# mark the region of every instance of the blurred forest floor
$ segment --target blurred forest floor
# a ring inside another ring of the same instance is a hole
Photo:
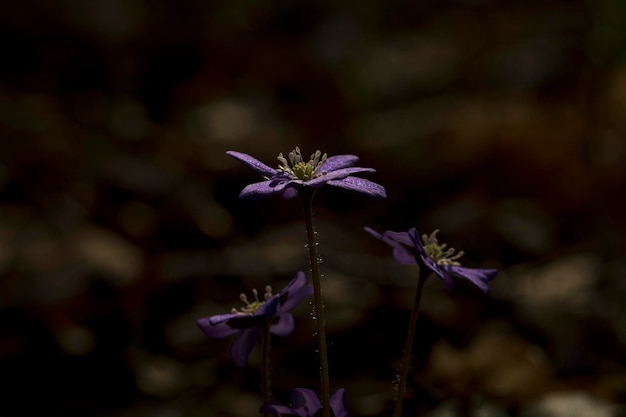
[[[271,198],[256,202],[238,201],[240,188],[259,178],[223,152],[237,149],[276,167],[276,156],[299,146],[304,153],[355,154],[379,172],[367,177],[386,186],[389,198],[384,202],[324,189],[317,198],[317,216],[324,271],[333,388],[346,387],[352,416],[389,416],[395,371],[398,366],[415,285],[415,270],[394,264],[388,247],[363,232],[366,225],[378,230],[441,229],[440,240],[465,251],[464,266],[499,268],[488,297],[464,284],[449,294],[435,279],[427,282],[415,349],[415,362],[406,409],[407,415],[441,417],[456,415],[458,409],[476,409],[475,416],[582,417],[626,416],[626,216],[626,3],[616,0],[496,1],[492,0],[349,2],[109,0],[65,1],[0,2],[0,343],[0,416],[97,416],[108,417],[251,416],[260,407],[258,351],[244,371],[233,367],[227,354],[231,340],[207,340],[196,327],[195,319],[228,311],[239,304],[238,294],[270,283],[277,289],[307,267],[301,211],[296,201]],[[298,307],[295,335],[275,340],[273,366],[275,396],[284,402],[292,387],[318,388],[315,344],[307,306]]]

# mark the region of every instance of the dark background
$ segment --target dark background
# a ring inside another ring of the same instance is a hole
[[[277,154],[300,146],[304,153],[356,154],[378,173],[367,176],[388,188],[386,202],[324,188],[317,198],[317,217],[325,278],[332,387],[346,387],[352,416],[388,416],[417,271],[394,264],[389,248],[362,231],[366,224],[378,230],[441,229],[440,240],[465,250],[464,265],[500,269],[488,297],[462,283],[450,294],[435,279],[426,283],[406,415],[445,415],[450,409],[476,406],[489,416],[562,416],[542,413],[556,400],[584,415],[584,404],[599,414],[626,401],[626,262],[626,169],[626,4],[618,0],[583,1],[311,1],[29,0],[0,3],[0,416],[255,416],[260,405],[258,350],[245,370],[234,369],[227,354],[232,339],[209,340],[196,328],[195,319],[239,307],[239,293],[271,283],[276,291],[307,266],[301,210],[296,200],[270,199],[244,203],[236,197],[243,186],[260,178],[223,152],[244,151],[275,167]],[[275,340],[273,356],[274,395],[285,402],[292,387],[318,388],[315,342],[307,304],[295,310],[299,326],[292,337]]]

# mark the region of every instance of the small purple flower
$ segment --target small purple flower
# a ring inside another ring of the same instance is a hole
[[[307,163],[303,158],[300,150],[297,146],[294,151],[290,152],[287,160],[282,153],[278,155],[279,167],[274,169],[259,161],[250,155],[234,151],[225,152],[230,156],[240,161],[264,177],[263,181],[248,185],[241,191],[240,198],[256,199],[273,194],[280,194],[288,198],[297,196],[297,188],[318,188],[328,185],[363,194],[380,199],[386,198],[386,189],[378,184],[362,178],[352,176],[352,174],[364,172],[376,172],[371,168],[353,167],[360,159],[354,155],[340,155],[328,157],[317,150]]]
[[[430,235],[423,234],[421,241],[418,232],[415,227],[405,232],[386,231],[381,234],[368,227],[364,227],[366,231],[375,237],[382,240],[393,248],[393,255],[396,261],[401,264],[422,264],[437,275],[448,289],[452,289],[454,285],[453,277],[460,277],[468,280],[478,287],[483,293],[488,293],[488,283],[498,274],[496,269],[480,269],[461,267],[458,260],[463,254],[462,250],[455,254],[453,248],[446,249],[447,244],[439,244],[436,236],[438,229]]]
[[[223,338],[234,334],[238,334],[231,348],[231,358],[238,367],[246,367],[249,356],[262,329],[268,324],[270,333],[280,336],[287,336],[293,332],[295,324],[293,315],[289,312],[304,299],[308,297],[313,293],[312,285],[306,285],[306,275],[302,271],[297,273],[290,283],[279,294],[273,295],[270,285],[265,288],[264,301],[259,301],[257,291],[253,290],[255,301],[249,302],[245,294],[241,294],[240,299],[247,305],[239,311],[234,309],[228,314],[224,314],[198,319],[197,323],[201,330],[210,338]]]
[[[262,413],[269,413],[279,417],[286,416],[311,417],[316,417],[322,408],[322,404],[314,391],[306,388],[299,388],[292,390],[291,395],[290,407],[274,401],[271,401],[264,404],[259,411]],[[342,388],[337,390],[329,399],[330,406],[333,417],[345,417],[348,413],[345,395],[345,389]]]

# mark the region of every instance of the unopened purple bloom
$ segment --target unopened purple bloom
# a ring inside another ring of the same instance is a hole
[[[454,285],[453,277],[460,277],[468,280],[478,287],[483,293],[488,293],[488,283],[498,274],[496,269],[479,269],[462,267],[458,261],[464,252],[455,253],[454,248],[447,248],[447,244],[439,244],[436,236],[438,229],[430,235],[423,235],[421,240],[417,229],[413,228],[405,232],[386,231],[381,234],[366,226],[366,231],[375,237],[382,240],[393,248],[393,255],[397,263],[406,264],[422,264],[437,275],[448,289],[452,289]]]
[[[306,276],[304,272],[298,272],[289,284],[278,294],[272,296],[271,287],[266,286],[264,300],[259,301],[257,291],[253,290],[255,299],[250,303],[244,293],[239,297],[247,305],[239,311],[234,309],[228,314],[224,314],[198,319],[197,323],[201,330],[210,338],[221,338],[236,334],[238,334],[231,348],[231,358],[238,367],[245,367],[248,361],[249,356],[260,333],[265,326],[269,324],[270,333],[280,336],[287,336],[293,332],[295,324],[293,315],[289,312],[304,299],[308,297],[313,293],[312,285],[306,285]]]
[[[314,391],[306,388],[298,388],[291,391],[291,399],[289,407],[275,401],[271,401],[264,404],[259,411],[262,413],[269,413],[279,417],[286,416],[311,417],[316,417],[322,408],[322,404]],[[344,388],[337,390],[330,398],[329,403],[333,417],[345,417],[348,413]]]
[[[318,150],[313,154],[308,162],[304,160],[298,147],[288,154],[288,159],[284,157],[282,153],[278,155],[279,167],[275,169],[268,166],[247,154],[229,150],[227,154],[243,163],[264,177],[263,181],[248,185],[240,192],[240,198],[256,199],[273,194],[279,194],[285,197],[296,197],[298,188],[319,188],[327,185],[371,196],[378,199],[386,198],[386,191],[384,187],[367,179],[351,176],[355,174],[365,172],[376,172],[371,168],[353,167],[360,159],[354,155],[340,155],[328,157]]]

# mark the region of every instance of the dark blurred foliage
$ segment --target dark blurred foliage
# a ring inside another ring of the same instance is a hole
[[[398,230],[416,226],[425,233],[440,227],[440,239],[465,250],[465,265],[501,269],[488,297],[461,283],[457,292],[447,293],[435,279],[427,283],[418,333],[407,415],[447,416],[481,406],[483,416],[562,416],[546,411],[564,398],[582,417],[585,403],[599,417],[626,400],[626,261],[626,136],[626,5],[618,0],[522,0],[340,1],[258,1],[26,0],[0,2],[0,416],[255,416],[260,404],[258,351],[247,369],[234,369],[227,356],[231,340],[206,340],[194,320],[238,307],[238,293],[270,283],[277,289],[307,265],[301,211],[297,201],[272,198],[256,202],[238,201],[238,190],[258,177],[223,153],[230,149],[249,153],[275,167],[277,154],[299,145],[304,152],[353,153],[379,172],[370,177],[388,188],[387,202],[323,189],[317,199],[317,219],[324,264],[332,385],[346,388],[353,416],[388,416],[417,271],[393,264],[388,247],[364,234],[362,226]],[[275,340],[273,351],[274,393],[283,401],[293,387],[318,387],[315,341],[307,305],[297,308],[298,328],[293,337]]]

